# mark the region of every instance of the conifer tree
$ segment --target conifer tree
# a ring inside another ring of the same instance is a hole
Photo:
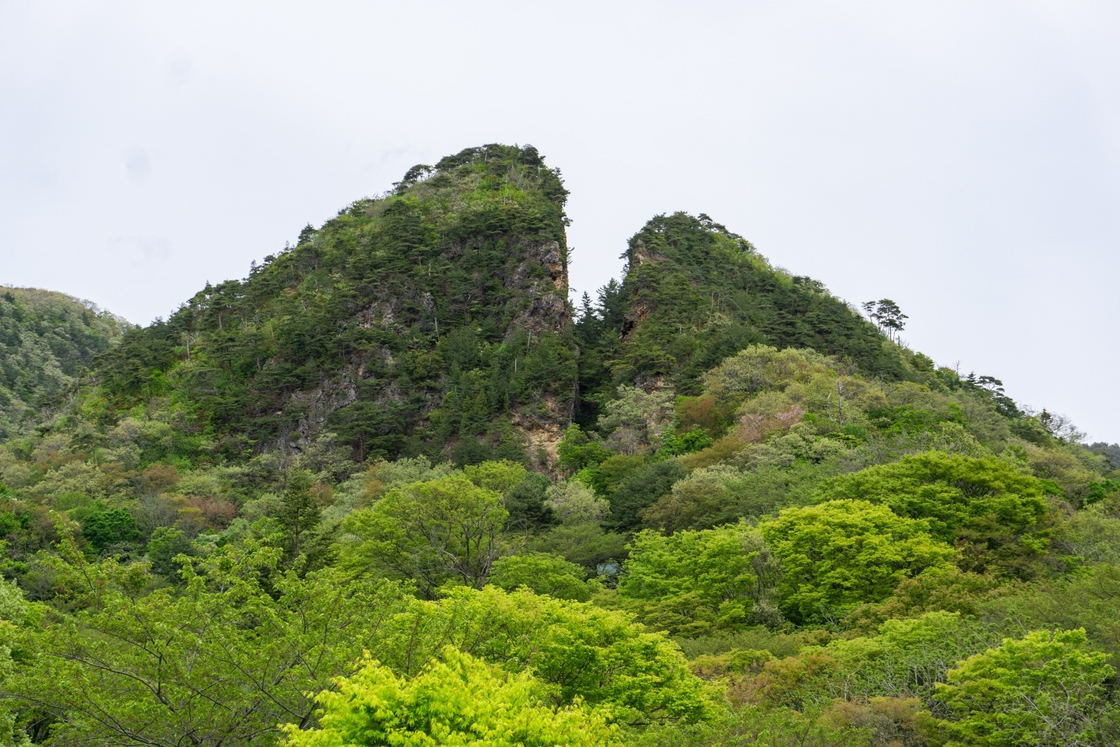
[[[292,471],[287,477],[280,515],[280,521],[285,534],[285,551],[289,558],[295,558],[306,551],[307,535],[318,526],[320,519],[320,508],[316,499],[312,493],[313,479],[310,471],[303,469]]]

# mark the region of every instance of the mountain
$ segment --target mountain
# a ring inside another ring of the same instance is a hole
[[[155,395],[169,399],[212,450],[234,457],[278,449],[299,452],[329,431],[359,459],[454,451],[461,462],[494,456],[553,460],[561,431],[574,417],[588,424],[620,384],[671,385],[681,394],[699,393],[699,375],[749,343],[811,348],[839,358],[869,374],[895,380],[916,378],[931,362],[887,341],[877,329],[811,278],[792,277],[771,267],[750,243],[705,216],[657,216],[629,241],[624,279],[605,288],[596,309],[586,303],[575,326],[567,297],[565,187],[534,149],[492,145],[463,151],[432,166],[416,166],[385,196],[357,201],[317,229],[306,228],[296,245],[254,267],[248,278],[205,288],[165,321],[132,332],[97,366],[102,392],[118,412]]]
[[[835,356],[867,374],[893,380],[918,379],[921,371],[932,371],[932,361],[889,342],[874,325],[829,293],[819,281],[774,269],[749,242],[703,214],[697,217],[678,213],[654,217],[629,241],[622,283],[612,282],[602,289],[596,309],[586,297],[577,333],[583,350],[580,374],[586,420],[594,417],[597,403],[611,398],[618,383],[629,383],[647,387],[671,383],[680,394],[699,394],[699,376],[742,348],[752,344],[807,348]]]
[[[46,414],[59,409],[97,355],[110,349],[130,326],[127,322],[91,304],[60,293],[28,288],[0,287],[0,441],[23,434]]]
[[[328,428],[361,459],[455,450],[467,462],[493,455],[518,459],[554,447],[575,403],[577,354],[567,296],[566,195],[559,172],[548,168],[535,149],[491,145],[465,150],[432,166],[415,166],[389,194],[353,203],[318,229],[306,228],[295,246],[269,257],[246,278],[204,288],[165,321],[131,332],[96,368],[101,390],[118,413],[150,397],[164,397],[209,449],[233,457],[273,450],[301,451]]]

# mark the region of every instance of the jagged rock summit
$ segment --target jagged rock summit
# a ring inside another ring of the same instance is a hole
[[[166,397],[182,416],[182,424],[215,452],[242,456],[265,450],[302,450],[328,430],[361,459],[454,448],[466,460],[487,456],[520,457],[552,448],[571,414],[576,394],[576,351],[567,296],[566,193],[558,171],[548,168],[535,148],[487,145],[411,169],[389,194],[354,202],[318,229],[305,228],[296,244],[254,268],[248,278],[206,287],[166,320],[132,332],[98,367],[100,387],[116,412],[152,397]]]
[[[624,281],[604,287],[595,309],[587,302],[576,325],[568,299],[565,191],[561,177],[532,146],[487,145],[414,168],[387,194],[354,202],[317,229],[306,227],[295,244],[253,268],[248,278],[206,287],[166,320],[132,332],[97,365],[97,418],[110,419],[153,398],[168,403],[179,439],[195,440],[199,453],[241,458],[264,452],[302,452],[328,434],[360,460],[421,454],[467,462],[506,457],[548,468],[564,429],[574,420],[590,425],[621,383],[697,394],[699,375],[750,343],[815,348],[877,376],[901,380],[929,362],[900,349],[817,282],[773,269],[746,240],[703,215],[656,216],[630,240]]]

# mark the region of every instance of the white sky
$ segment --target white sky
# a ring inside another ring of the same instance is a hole
[[[892,297],[911,318],[904,338],[942,364],[1000,377],[1017,401],[1067,414],[1095,440],[1120,441],[1118,252],[1120,215],[1120,4],[1002,2],[444,3],[33,3],[0,1],[0,283],[44,287],[87,298],[138,323],[166,315],[207,282],[246,276],[250,262],[285,246],[307,221],[319,225],[352,200],[386,190],[409,166],[488,142],[531,143],[564,172],[571,195],[572,286],[591,293],[619,271],[624,242],[654,214],[679,210],[703,212],[748,238],[775,264],[815,277],[850,302]]]

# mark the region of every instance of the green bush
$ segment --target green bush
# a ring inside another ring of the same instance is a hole
[[[528,672],[512,676],[467,654],[448,648],[440,659],[432,662],[413,678],[398,678],[390,669],[368,659],[354,675],[337,681],[336,688],[321,692],[316,699],[321,709],[318,727],[305,731],[294,725],[288,727],[287,747],[330,747],[335,745],[388,746],[407,745],[445,746],[485,745],[489,747],[622,747],[618,728],[609,726],[604,717],[576,704],[556,709],[541,703],[541,687]]]
[[[777,571],[757,530],[741,524],[702,531],[682,531],[667,537],[648,530],[641,532],[634,537],[618,583],[619,596],[634,603],[629,606],[647,626],[681,636],[693,637],[721,630],[741,628],[753,620],[756,602],[768,602],[768,585],[772,584]]]
[[[786,509],[776,519],[761,523],[760,528],[781,566],[782,579],[779,585],[781,610],[792,620],[799,623],[835,621],[859,604],[883,600],[905,579],[914,577],[927,568],[952,561],[956,554],[952,547],[930,536],[926,522],[897,516],[886,507],[865,501],[838,500],[807,507]]]
[[[490,577],[490,584],[509,592],[524,587],[538,594],[543,594],[559,599],[586,601],[591,598],[591,590],[585,580],[586,572],[582,567],[570,562],[559,556],[547,553],[510,555],[495,562]]]

